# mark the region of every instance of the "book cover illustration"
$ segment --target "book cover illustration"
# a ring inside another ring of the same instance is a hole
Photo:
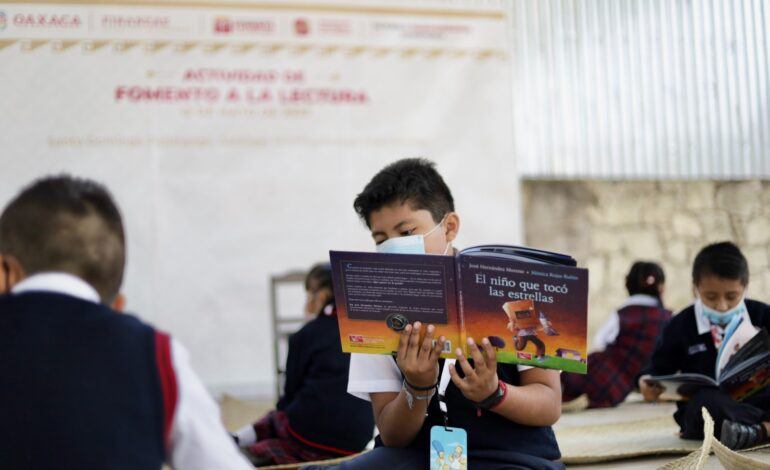
[[[550,368],[571,372],[587,373],[587,302],[588,274],[585,269],[561,266],[467,256],[459,256],[461,279],[461,307],[462,329],[464,334],[478,340],[486,336],[497,351],[498,361]]]
[[[330,253],[342,347],[344,352],[391,354],[397,350],[402,328],[407,324],[417,321],[436,326],[434,337],[445,336],[447,340],[442,357],[454,358],[454,348],[461,347],[468,354],[466,340],[469,336],[478,341],[487,336],[496,350],[498,361],[582,373],[587,372],[587,305],[588,273],[586,269],[544,263],[536,260],[524,260],[478,252],[451,256],[340,252]]]

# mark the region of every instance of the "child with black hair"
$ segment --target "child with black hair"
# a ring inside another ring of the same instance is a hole
[[[423,470],[430,467],[431,427],[445,425],[444,416],[450,426],[464,429],[467,434],[467,466],[476,470],[508,468],[562,469],[559,449],[551,427],[561,415],[559,371],[497,363],[494,349],[487,338],[468,339],[472,359],[466,359],[459,348],[456,352],[456,362],[439,358],[445,342],[445,337],[434,338],[435,327],[417,322],[404,328],[396,355],[352,354],[348,392],[371,401],[379,433],[375,449],[336,467],[349,470],[378,468]],[[374,176],[354,202],[354,208],[369,229],[380,252],[420,252],[440,255],[454,252],[452,245],[460,226],[451,193],[432,162],[422,159],[404,159],[387,166]],[[446,411],[438,404],[440,395]]]
[[[632,266],[624,281],[629,297],[597,332],[595,339],[597,350],[588,356],[588,371],[586,375],[567,373],[562,373],[562,400],[566,402],[586,394],[591,408],[611,407],[621,403],[636,386],[636,377],[647,364],[665,324],[671,317],[671,312],[663,307],[662,298],[665,282],[664,272],[658,264],[651,262],[637,261]]]
[[[716,358],[724,333],[725,326],[736,316],[742,316],[754,326],[770,329],[770,305],[747,299],[745,295],[749,280],[748,262],[737,246],[730,242],[722,242],[705,246],[695,258],[692,270],[692,279],[696,298],[695,302],[677,315],[667,324],[652,356],[651,364],[637,382],[645,400],[656,401],[664,389],[646,382],[649,375],[664,375],[679,372],[692,372],[714,377]],[[767,441],[770,428],[770,391],[766,388],[740,402],[735,401],[719,389],[703,387],[686,401],[678,401],[674,418],[680,426],[680,436],[686,439],[704,439],[701,408],[705,407],[715,420],[714,434],[721,442],[732,449],[746,448]]]
[[[289,342],[284,393],[277,402],[276,408],[258,421],[239,430],[234,435],[236,441],[255,465],[285,464],[327,459],[354,454],[363,450],[372,437],[374,422],[368,403],[346,393],[350,357],[341,350],[332,286],[331,270],[329,264],[316,264],[308,273],[304,282],[307,296],[305,311],[314,318],[289,337]]]

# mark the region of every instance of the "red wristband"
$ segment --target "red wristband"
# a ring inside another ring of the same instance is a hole
[[[499,388],[501,389],[502,393],[502,394],[499,399],[495,404],[491,405],[489,409],[493,409],[502,403],[505,399],[507,395],[507,387],[506,383],[501,380],[499,380]]]

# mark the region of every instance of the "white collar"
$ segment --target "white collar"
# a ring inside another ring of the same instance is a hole
[[[27,292],[37,292],[41,291],[62,294],[97,303],[101,302],[100,298],[96,290],[90,285],[81,279],[71,274],[60,272],[45,272],[32,275],[22,280],[11,289],[11,294],[19,294]]]
[[[635,306],[656,307],[660,305],[660,301],[655,297],[650,295],[644,294],[636,294],[627,298],[624,302],[617,310],[630,306]]]
[[[710,332],[710,323],[703,313],[697,302],[693,304],[694,306],[695,317],[697,329],[698,334],[701,335]]]
[[[694,302],[693,307],[694,307],[695,317],[697,329],[699,335],[707,333],[711,331],[710,328],[711,324],[709,320],[707,319],[703,313],[701,304]],[[744,307],[742,315],[745,321],[748,321],[751,325],[751,320],[749,316],[747,307],[745,305],[745,297],[743,301],[744,303]]]

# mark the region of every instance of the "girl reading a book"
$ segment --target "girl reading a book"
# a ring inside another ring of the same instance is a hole
[[[625,279],[625,285],[629,296],[598,331],[595,337],[595,345],[597,350],[588,356],[588,373],[584,375],[572,373],[562,373],[562,399],[565,403],[586,393],[591,408],[618,406],[636,386],[636,379],[643,368],[648,362],[664,326],[671,317],[671,312],[663,307],[662,299],[665,283],[665,276],[663,270],[658,264],[652,262],[636,261],[632,266]]]
[[[721,347],[725,328],[737,315],[758,328],[770,329],[770,305],[745,298],[749,279],[748,262],[737,246],[730,242],[722,242],[705,246],[695,258],[692,271],[692,280],[696,298],[693,304],[672,318],[665,328],[654,352],[650,364],[638,381],[639,389],[647,401],[657,401],[664,389],[650,381],[648,377],[683,372],[699,373],[714,378],[718,351]],[[770,429],[770,391],[766,388],[740,401],[735,401],[725,392],[713,387],[701,387],[686,401],[678,401],[674,417],[680,427],[680,436],[686,439],[704,439],[701,408],[705,407],[715,420],[714,434],[724,444],[733,449],[747,448],[767,441]]]
[[[255,465],[285,464],[333,458],[357,453],[364,449],[372,435],[374,423],[368,403],[346,393],[349,362],[349,355],[342,352],[332,290],[331,270],[328,264],[314,265],[306,276],[305,285],[307,295],[306,313],[314,317],[289,339],[284,393],[280,398],[275,409],[258,421],[241,429],[234,434],[235,440]]]

